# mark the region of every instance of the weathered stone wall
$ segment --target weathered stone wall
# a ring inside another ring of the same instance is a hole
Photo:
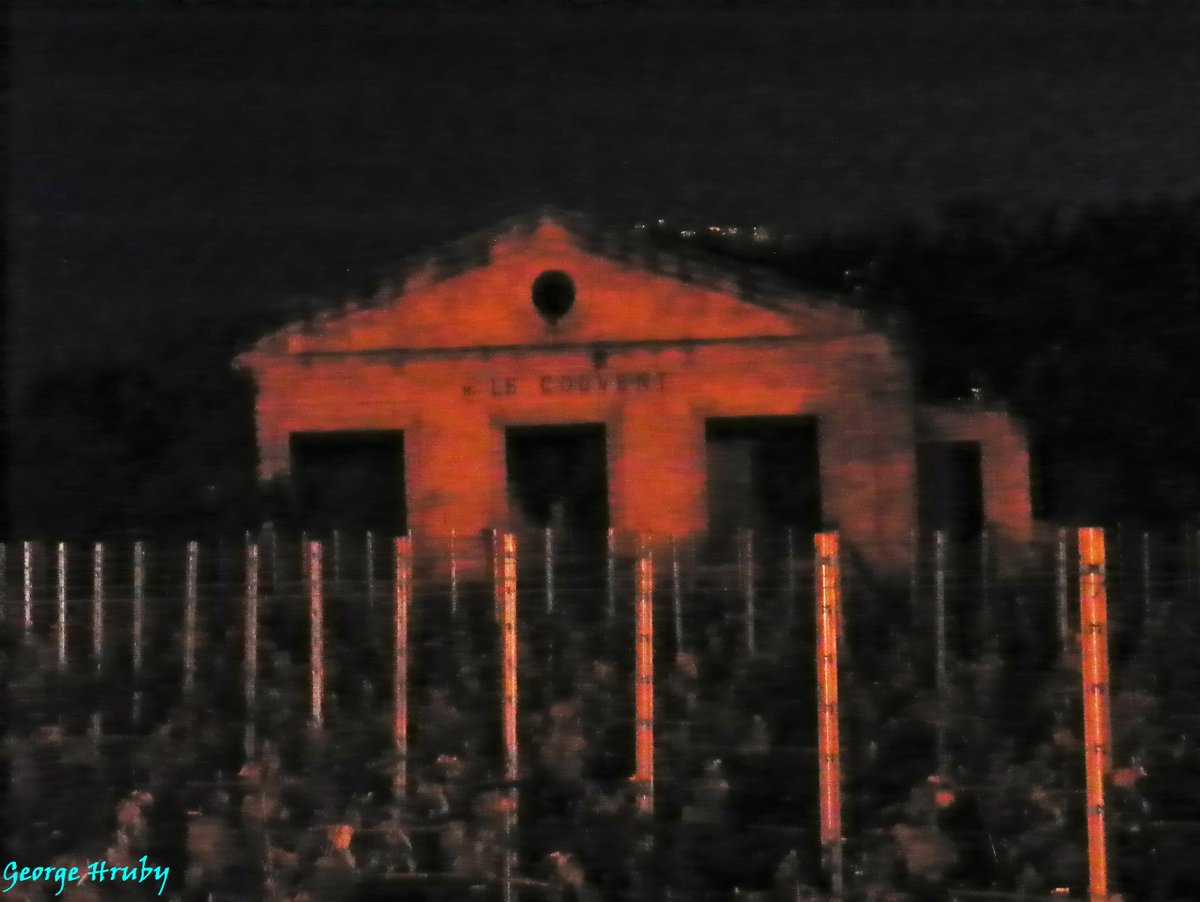
[[[919,413],[922,440],[978,442],[981,448],[984,518],[988,528],[994,532],[999,543],[1001,563],[1016,566],[1034,538],[1029,464],[1028,441],[1023,429],[1015,419],[1003,411],[963,405],[959,406],[921,406]]]
[[[823,517],[879,569],[897,572],[908,566],[915,517],[917,414],[908,362],[897,346],[854,311],[826,302],[757,303],[738,297],[734,290],[689,282],[594,255],[552,221],[532,233],[499,241],[488,264],[445,280],[422,277],[375,308],[345,312],[308,327],[292,327],[270,337],[238,360],[257,377],[260,476],[265,479],[287,473],[289,435],[295,431],[404,430],[409,526],[414,535],[432,538],[510,523],[504,454],[506,426],[602,422],[606,426],[610,521],[619,532],[688,537],[707,530],[705,420],[712,417],[811,416],[817,417]],[[936,433],[984,435],[986,477],[998,480],[989,493],[988,517],[1018,534],[1027,529],[1027,460],[1022,439],[1006,420],[971,419],[931,410],[925,420]],[[539,273],[552,269],[567,272],[577,286],[575,306],[555,323],[533,309],[528,288]]]

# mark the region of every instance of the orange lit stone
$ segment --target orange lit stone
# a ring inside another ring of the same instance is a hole
[[[898,575],[907,568],[916,507],[915,446],[920,434],[969,435],[984,443],[986,514],[1016,540],[1030,534],[1027,454],[1021,432],[1004,413],[958,414],[916,406],[909,357],[894,337],[849,306],[802,293],[747,300],[733,276],[696,274],[694,265],[651,252],[636,260],[602,250],[563,218],[542,217],[529,229],[518,225],[493,237],[488,260],[444,279],[432,265],[370,307],[343,311],[271,334],[237,359],[256,379],[259,474],[264,480],[288,473],[289,434],[302,431],[403,430],[408,527],[429,546],[446,537],[521,526],[506,491],[505,428],[537,424],[603,423],[606,429],[610,523],[621,535],[646,534],[653,543],[703,534],[707,526],[705,419],[709,417],[816,416],[823,520],[876,569]],[[563,271],[574,282],[575,302],[557,320],[539,314],[531,300],[531,284],[545,271]]]

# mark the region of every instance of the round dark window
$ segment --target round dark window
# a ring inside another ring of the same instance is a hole
[[[552,270],[541,273],[533,282],[531,291],[533,304],[540,315],[551,322],[561,319],[571,308],[575,299],[575,287],[571,278],[562,271]]]

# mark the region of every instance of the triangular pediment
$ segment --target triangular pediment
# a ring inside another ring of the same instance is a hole
[[[249,355],[307,354],[535,347],[550,345],[722,340],[799,335],[841,327],[858,314],[842,306],[799,296],[760,292],[755,272],[714,268],[649,247],[631,247],[625,236],[612,237],[584,229],[569,217],[546,214],[488,235],[481,253],[478,245],[447,275],[445,253],[435,255],[399,289],[379,296],[372,304],[330,312],[311,322],[290,326],[262,340]],[[550,304],[535,305],[535,283],[547,273],[562,274],[544,278],[551,285]]]

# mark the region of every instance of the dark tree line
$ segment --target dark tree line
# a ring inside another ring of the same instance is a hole
[[[922,394],[931,401],[982,396],[1002,400],[1028,424],[1033,443],[1038,505],[1043,516],[1065,519],[1175,523],[1200,509],[1200,197],[1019,217],[985,201],[950,205],[933,224],[904,223],[850,235],[820,236],[787,246],[743,243],[701,232],[698,239],[722,254],[766,264],[815,287],[846,293],[871,310],[900,313],[914,350]],[[244,528],[270,512],[271,501],[256,489],[252,385],[229,367],[234,354],[296,312],[266,310],[209,316],[176,342],[159,344],[135,361],[43,373],[16,399],[14,425],[14,527],[23,535],[118,535]]]

